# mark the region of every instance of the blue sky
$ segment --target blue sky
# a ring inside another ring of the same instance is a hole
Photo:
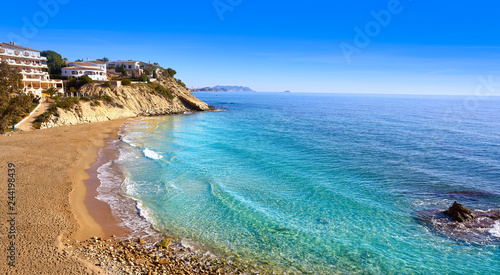
[[[21,45],[41,50],[54,50],[70,60],[85,58],[133,59],[156,62],[163,66],[176,69],[180,78],[190,87],[222,85],[244,85],[259,91],[276,91],[356,93],[449,94],[474,94],[482,78],[500,82],[500,2],[487,0],[476,3],[468,1],[392,0],[348,1],[191,0],[179,1],[152,1],[142,4],[136,1],[110,1],[43,0],[39,1],[9,1],[2,4],[3,13],[0,22],[0,41],[8,42],[14,39]],[[500,84],[489,92],[500,95]]]

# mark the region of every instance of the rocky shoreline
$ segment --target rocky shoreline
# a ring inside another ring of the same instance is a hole
[[[188,247],[170,238],[165,238],[160,240],[133,238],[125,239],[112,236],[108,239],[94,237],[83,242],[77,241],[70,242],[65,244],[65,249],[70,255],[74,255],[82,258],[94,265],[102,269],[107,273],[112,275],[119,274],[259,274],[261,273],[245,265],[226,260],[221,259],[207,252],[203,254]]]

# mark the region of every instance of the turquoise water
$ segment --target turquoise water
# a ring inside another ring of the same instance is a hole
[[[471,209],[500,209],[500,99],[427,96],[349,95],[277,93],[194,93],[201,99],[223,111],[180,115],[147,119],[128,125],[124,131],[119,164],[127,179],[124,191],[140,203],[141,212],[157,229],[226,257],[237,258],[263,269],[283,273],[336,274],[500,274],[499,225],[493,226],[481,240],[468,241],[438,232],[418,220],[418,211],[430,209],[447,209],[456,199]]]

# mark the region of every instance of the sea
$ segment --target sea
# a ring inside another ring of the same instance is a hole
[[[160,232],[181,241],[184,245],[253,267],[262,273],[289,274],[500,274],[500,221],[486,224],[475,231],[443,217],[441,213],[456,201],[473,210],[486,212],[500,210],[500,97],[347,94],[283,93],[198,92],[193,94],[218,110],[210,112],[196,112],[170,116],[146,118],[127,123],[120,130],[121,138],[112,144],[119,151],[118,158],[105,164],[98,169],[101,185],[98,198],[109,203],[114,214],[136,233],[145,235]]]

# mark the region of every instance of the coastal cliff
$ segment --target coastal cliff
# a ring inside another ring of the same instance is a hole
[[[72,106],[68,107],[55,106],[52,110],[47,119],[40,124],[40,128],[49,128],[59,126],[97,122],[129,117],[177,114],[183,113],[187,111],[207,111],[211,109],[208,105],[195,97],[182,86],[177,83],[172,77],[165,76],[160,73],[156,82],[150,84],[144,83],[133,84],[129,86],[109,87],[103,84],[98,84],[94,83],[85,85],[80,88],[79,93],[86,95]]]

